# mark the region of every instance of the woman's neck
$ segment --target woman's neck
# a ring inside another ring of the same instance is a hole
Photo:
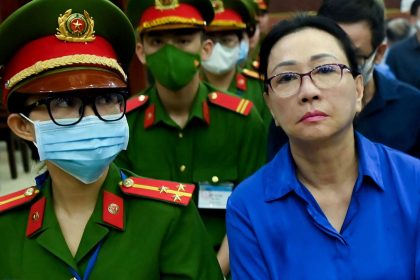
[[[52,193],[55,210],[59,209],[71,215],[72,213],[83,212],[92,212],[96,204],[99,193],[108,173],[108,169],[104,172],[98,180],[90,184],[85,184],[62,170],[51,162],[46,162],[52,181]]]
[[[341,187],[346,187],[355,182],[358,172],[358,164],[356,152],[354,134],[353,130],[349,130],[345,135],[339,136],[326,141],[322,140],[316,143],[301,143],[292,140],[290,145],[292,154],[297,167],[297,175],[300,181],[310,188],[321,190],[334,189],[337,191]],[[342,184],[345,182],[350,184]]]

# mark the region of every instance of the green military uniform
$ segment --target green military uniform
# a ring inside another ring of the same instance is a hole
[[[243,32],[250,36],[255,32],[255,13],[257,8],[254,2],[250,3],[245,0],[212,0],[213,5],[215,12],[215,18],[205,30],[216,38],[223,36],[225,34],[237,34]],[[250,69],[243,69],[240,67],[236,67],[232,80],[227,90],[229,92],[252,101],[267,127],[270,123],[272,119],[271,113],[265,103],[263,96],[264,87],[263,82],[258,72]],[[204,80],[210,82],[205,72],[213,72],[209,69],[206,69],[205,65],[201,71],[201,75]],[[229,67],[228,71],[229,75],[234,69]],[[216,75],[214,79],[218,79]],[[231,49],[235,47],[230,46]]]
[[[194,193],[194,198],[198,203],[199,211],[212,238],[212,243],[216,249],[220,245],[225,234],[225,210],[221,207],[203,206],[203,199],[196,199],[210,188],[213,195],[226,196],[230,189],[258,169],[266,161],[266,129],[253,103],[248,100],[229,94],[217,92],[215,88],[198,80],[199,58],[194,61],[193,67],[183,71],[188,62],[178,60],[176,65],[170,64],[180,56],[185,57],[199,54],[193,54],[168,43],[152,53],[145,53],[146,65],[153,70],[157,83],[174,94],[181,94],[177,90],[191,84],[197,82],[198,86],[192,94],[194,99],[189,109],[188,121],[182,128],[169,116],[162,101],[156,86],[151,87],[129,101],[127,105],[130,136],[127,150],[122,152],[116,160],[117,165],[145,176],[195,184],[198,188]],[[203,30],[213,18],[214,10],[209,0],[179,0],[149,1],[129,1],[127,11],[132,23],[140,34],[140,38],[145,38],[148,32],[159,31],[151,36],[159,36],[167,32],[174,36],[178,36],[174,29]],[[177,80],[183,80],[181,87],[173,87]],[[166,54],[161,57],[162,61],[155,61],[156,55]],[[144,39],[141,43],[144,51],[147,46]],[[156,76],[164,73],[166,78]],[[177,52],[176,56],[171,52]],[[184,78],[188,75],[189,80]],[[171,83],[167,83],[170,78]]]
[[[263,82],[259,75],[257,71],[239,67],[237,67],[235,77],[232,81],[228,89],[229,93],[233,93],[242,98],[244,98],[252,101],[256,108],[262,119],[264,124],[268,127],[272,120],[272,116],[263,98],[264,91],[264,87]]]
[[[16,201],[22,200],[25,195],[17,194],[0,198],[0,249],[0,279],[69,279],[73,276],[69,268],[74,269],[80,275],[84,275],[94,252],[99,243],[101,245],[89,279],[143,279],[147,280],[158,279],[223,279],[214,253],[209,245],[205,230],[193,202],[186,206],[173,204],[153,199],[141,197],[134,194],[128,195],[123,192],[124,186],[119,186],[123,176],[115,165],[111,165],[108,175],[103,185],[94,211],[87,224],[77,252],[73,259],[64,239],[54,210],[51,185],[49,177],[40,187],[38,191],[34,192],[32,200],[12,209],[4,209]],[[34,228],[30,223],[42,220],[40,225]],[[161,186],[161,182],[152,179],[152,185]],[[45,207],[37,207],[44,198]],[[133,175],[126,171],[122,172],[127,176]],[[30,192],[26,191],[26,195],[30,198]],[[105,218],[109,215],[118,217]]]
[[[266,133],[260,117],[253,107],[247,116],[233,110],[212,103],[213,94],[218,90],[205,83],[201,83],[196,97],[192,107],[188,123],[184,128],[180,128],[167,114],[160,101],[155,87],[151,87],[138,97],[143,101],[137,108],[127,114],[130,131],[130,139],[127,150],[121,152],[116,161],[119,166],[132,170],[139,174],[160,179],[165,179],[197,184],[203,182],[218,183],[231,183],[235,185],[250,175],[265,162]],[[201,209],[200,212],[207,227],[213,238],[213,242],[215,246],[219,245],[225,233],[224,210],[207,210]],[[238,100],[244,100],[234,97]],[[197,189],[195,194],[197,198]]]

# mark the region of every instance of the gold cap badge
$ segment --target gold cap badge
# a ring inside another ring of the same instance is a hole
[[[83,15],[79,13],[72,13],[72,9],[68,9],[63,15],[58,16],[58,25],[56,37],[61,40],[69,42],[90,42],[95,40],[94,31],[94,20],[90,16],[86,10]]]
[[[170,9],[174,9],[178,7],[179,5],[178,0],[155,0],[155,5],[156,9],[161,10]]]
[[[212,0],[212,5],[214,9],[215,13],[219,13],[224,12],[224,8],[223,1],[219,0]]]

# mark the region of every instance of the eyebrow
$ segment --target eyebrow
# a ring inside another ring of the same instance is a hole
[[[325,53],[320,53],[322,54],[317,54],[310,57],[310,61],[316,61],[325,58],[333,58],[337,59],[337,57],[331,54]],[[294,60],[289,60],[280,63],[275,66],[271,72],[273,72],[278,68],[285,66],[295,65],[298,63]]]

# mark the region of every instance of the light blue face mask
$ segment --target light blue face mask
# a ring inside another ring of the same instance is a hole
[[[239,57],[238,62],[239,64],[247,60],[249,51],[249,42],[245,40],[242,40],[240,43]]]
[[[35,129],[36,143],[34,143],[37,148],[41,160],[48,160],[66,172],[70,174],[85,184],[93,183],[99,178],[121,150],[125,150],[127,148],[129,137],[128,125],[125,116],[121,119],[117,121],[109,122],[102,121],[96,116],[83,117],[79,123],[69,126],[58,126],[52,121],[32,121],[25,116],[21,115],[30,122],[34,124]]]

